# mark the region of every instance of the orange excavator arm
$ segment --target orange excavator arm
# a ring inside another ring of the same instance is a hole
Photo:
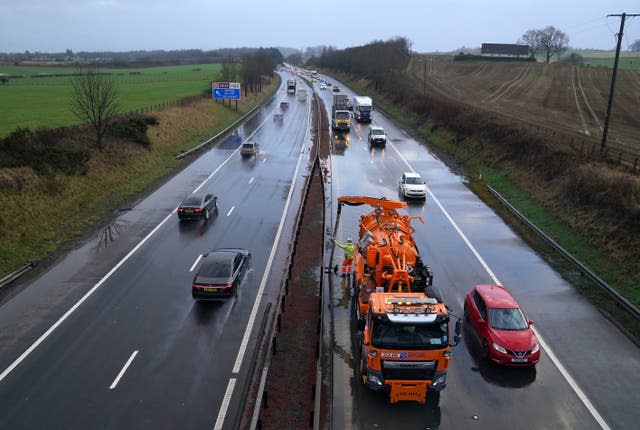
[[[394,200],[389,200],[385,198],[377,198],[362,196],[342,196],[338,198],[338,202],[346,204],[352,206],[367,204],[373,207],[379,207],[385,209],[398,209],[407,207],[407,203],[405,202]]]

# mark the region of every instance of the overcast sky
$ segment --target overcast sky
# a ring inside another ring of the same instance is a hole
[[[570,46],[578,48],[614,49],[620,18],[605,16],[614,13],[640,13],[640,0],[325,0],[319,1],[295,0],[0,0],[0,52],[21,52],[25,51],[58,52],[68,49],[75,51],[113,51],[198,48],[205,50],[228,47],[282,46],[302,49],[309,46],[330,45],[339,48],[361,45],[374,40],[385,40],[395,36],[407,37],[411,41],[413,50],[420,52],[450,51],[463,47],[479,47],[483,42],[514,43],[527,30],[552,25],[564,31],[570,38]],[[623,50],[640,37],[640,18],[628,18],[624,33]]]

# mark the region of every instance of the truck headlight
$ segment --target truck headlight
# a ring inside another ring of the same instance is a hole
[[[373,374],[370,374],[368,380],[369,378],[369,381],[379,386],[383,386],[383,382],[379,379],[379,377]]]
[[[493,348],[499,352],[506,354],[507,352],[505,348],[501,346],[494,342],[493,341],[492,346]]]
[[[436,387],[442,385],[446,382],[446,373],[435,374],[432,384],[431,383],[432,387]]]
[[[534,354],[538,352],[540,348],[538,343],[536,343],[531,351],[531,354]]]

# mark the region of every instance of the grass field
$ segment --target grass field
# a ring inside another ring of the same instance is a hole
[[[31,128],[64,126],[79,123],[70,110],[70,103],[72,91],[71,78],[67,76],[57,77],[34,77],[42,73],[70,74],[76,72],[74,68],[60,67],[15,66],[0,66],[0,74],[25,76],[20,78],[10,78],[9,83],[0,87],[0,137],[4,137],[18,127],[27,127]],[[208,88],[210,81],[215,80],[221,67],[216,64],[192,65],[126,69],[105,68],[104,72],[111,73],[118,86],[119,96],[120,112],[126,112],[201,93]]]
[[[613,68],[614,62],[614,58],[594,58],[584,57],[584,65],[596,67],[602,67]],[[619,59],[619,63],[618,67],[621,69],[636,70],[640,69],[640,56],[636,57],[622,57]]]

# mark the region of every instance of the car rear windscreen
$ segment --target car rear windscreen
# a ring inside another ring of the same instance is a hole
[[[201,205],[202,197],[198,196],[190,196],[186,198],[183,200],[182,205],[187,206],[197,206]]]
[[[228,259],[209,261],[205,261],[199,271],[194,282],[201,284],[225,284],[230,281],[232,274],[232,269],[233,259],[232,257]]]

